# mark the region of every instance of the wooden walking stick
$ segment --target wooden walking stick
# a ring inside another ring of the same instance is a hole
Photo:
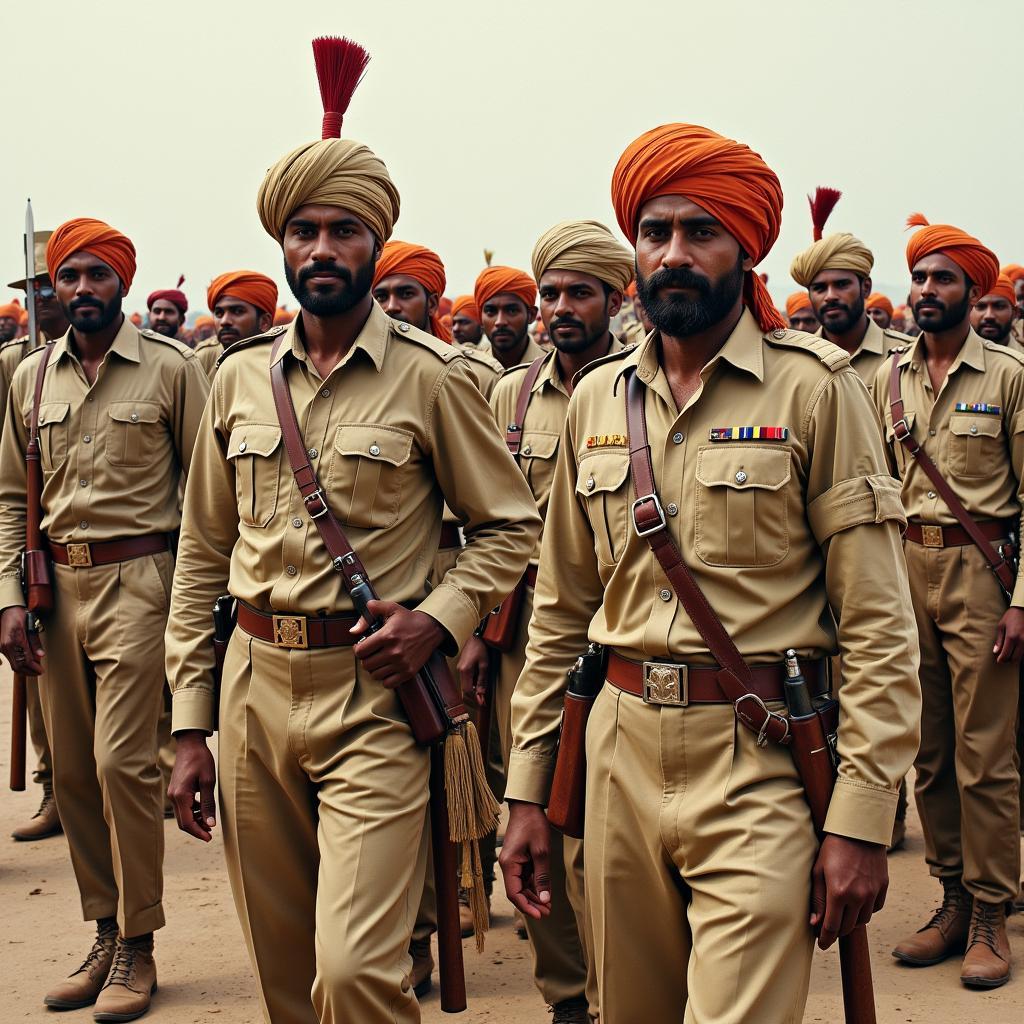
[[[26,789],[26,679],[24,675],[15,673],[13,679],[10,776],[9,781],[10,790],[18,792]]]

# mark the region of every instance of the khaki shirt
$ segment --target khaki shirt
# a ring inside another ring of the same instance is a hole
[[[191,349],[177,341],[149,331],[139,331],[126,317],[91,386],[70,344],[70,332],[54,343],[43,386],[39,412],[40,450],[43,475],[43,530],[51,541],[63,544],[93,542],[176,531],[180,523],[178,492],[180,475],[187,473],[208,390],[207,381]],[[25,453],[39,357],[33,354],[15,372],[0,449],[0,505],[10,506],[0,521],[0,607],[24,604],[18,574],[25,536],[26,496]]]
[[[460,349],[467,352],[473,352],[481,355],[492,356],[492,347],[485,334],[481,334],[479,342],[475,344],[458,342],[452,342]]]
[[[523,427],[518,462],[533,494],[541,519],[545,520],[560,440],[565,423],[570,397],[558,369],[556,354],[553,350],[545,358],[545,364],[533,387]],[[491,397],[491,405],[499,430],[504,434],[508,425],[514,422],[519,393],[530,364],[524,364],[506,371]],[[606,355],[622,351],[623,347],[614,336],[610,336]],[[539,538],[531,561],[536,564],[540,557],[541,538]]]
[[[868,327],[860,345],[850,358],[851,364],[866,385],[870,388],[879,367],[888,361],[888,356],[892,349],[909,343],[914,339],[897,331],[887,328],[883,329],[869,316]],[[824,337],[823,328],[819,328],[814,334],[818,337]]]
[[[36,343],[32,344],[28,335],[13,339],[0,345],[0,415],[5,415],[11,384],[16,370],[24,358],[32,352],[46,344],[46,338],[42,331],[38,331]]]
[[[352,606],[300,496],[284,450],[270,385],[271,340],[283,337],[276,357],[284,362],[297,417],[328,501],[383,599],[414,604],[439,622],[452,638],[444,653],[453,655],[471,635],[483,612],[509,594],[524,571],[541,525],[529,492],[494,425],[490,411],[459,350],[388,316],[374,303],[363,329],[340,363],[323,380],[307,355],[301,336],[301,319],[235,346],[217,371],[197,443],[185,504],[166,644],[168,677],[173,693],[173,729],[212,729],[212,604],[226,592],[262,611],[303,615],[351,613]],[[454,568],[428,593],[427,581],[437,551],[443,504],[446,500],[465,527],[467,543]]]
[[[499,379],[505,371],[503,366],[487,352],[467,346],[456,345],[455,348],[464,355],[468,362],[468,367],[485,399],[489,399]]]
[[[916,635],[900,535],[904,519],[897,485],[888,472],[868,394],[841,349],[796,331],[762,332],[746,310],[730,337],[701,373],[702,386],[679,412],[659,361],[659,333],[625,354],[597,362],[579,379],[571,399],[548,508],[526,664],[513,697],[513,741],[506,797],[545,804],[550,787],[566,673],[589,640],[609,646],[630,659],[711,664],[706,646],[678,601],[646,540],[636,535],[629,518],[633,495],[626,441],[624,370],[632,366],[647,385],[646,412],[655,476],[670,529],[692,572],[744,658],[752,665],[781,662],[790,646],[806,659],[842,653],[840,771],[825,830],[880,843],[889,841],[899,784],[918,749],[920,705]],[[710,441],[713,429],[744,426],[786,427],[785,440]]]
[[[216,367],[217,362],[224,350],[224,347],[215,336],[205,339],[197,344],[194,349],[196,357],[208,378],[212,380]]]
[[[532,363],[537,358],[545,354],[545,350],[535,341],[531,334],[528,334],[526,347],[517,365]],[[493,358],[504,368],[504,364],[501,364],[496,355],[494,355],[492,351]],[[516,367],[509,367],[510,370]]]
[[[911,431],[971,515],[979,519],[1020,519],[1024,496],[1024,357],[1007,347],[981,338],[971,329],[938,394],[934,394],[919,339],[915,339],[899,359],[905,416]],[[889,398],[889,362],[878,373],[873,384],[874,399],[884,427],[890,469],[902,479],[902,500],[909,518],[937,525],[955,525],[957,521],[913,457],[895,438]],[[1024,586],[1019,575],[1011,604],[1024,607]],[[992,411],[957,411],[957,405],[988,405]]]

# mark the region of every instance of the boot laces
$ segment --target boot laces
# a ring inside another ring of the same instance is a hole
[[[948,886],[945,891],[942,905],[935,911],[932,918],[924,928],[936,928],[943,931],[952,923],[955,917],[969,908],[969,898],[966,890],[958,886]]]
[[[131,989],[134,978],[137,956],[145,951],[143,947],[128,941],[119,940],[107,985],[121,985]]]
[[[44,791],[43,797],[40,805],[34,817],[41,817],[47,815],[54,804],[55,800],[52,789],[47,787]]]
[[[75,973],[88,972],[102,960],[109,956],[114,943],[114,936],[104,934],[100,932],[97,936],[92,947],[83,963]]]
[[[996,925],[1004,909],[999,905],[986,905],[976,901],[971,924],[970,944],[982,943],[988,946],[993,952],[997,952],[997,936]]]

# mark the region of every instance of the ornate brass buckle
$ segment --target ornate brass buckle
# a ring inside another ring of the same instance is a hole
[[[308,642],[306,618],[302,616],[273,615],[274,646],[287,649],[308,649]]]
[[[69,567],[93,567],[90,544],[86,543],[69,543],[66,547]]]
[[[686,707],[689,703],[688,686],[688,666],[659,662],[643,662],[644,698],[645,703],[654,705]]]
[[[922,545],[926,547],[935,548],[944,548],[943,529],[941,526],[922,524],[921,528],[922,536]]]

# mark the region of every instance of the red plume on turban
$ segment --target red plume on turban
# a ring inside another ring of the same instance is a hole
[[[313,40],[312,45],[324,112],[321,138],[339,138],[344,117],[354,92],[364,74],[370,59],[368,52],[358,44],[346,38],[330,37],[320,37]]]
[[[479,274],[474,287],[474,297],[477,307],[481,310],[490,299],[499,294],[511,294],[522,300],[528,308],[536,305],[537,285],[531,276],[520,270],[510,267],[497,265],[487,267]]]
[[[817,187],[813,197],[807,196],[811,212],[813,241],[822,240],[824,228],[828,218],[842,195],[841,191],[828,187]]]
[[[446,286],[446,278],[444,266],[439,256],[426,247],[396,240],[386,242],[377,262],[373,284],[375,288],[385,278],[395,275],[404,275],[412,278],[422,285],[426,292],[434,294],[440,298]],[[430,332],[439,339],[450,343],[452,339],[450,332],[443,323],[439,309],[430,319]]]
[[[277,300],[277,287],[274,281],[261,273],[243,270],[221,274],[212,280],[207,291],[207,307],[212,311],[220,298],[226,294],[249,303],[261,311],[273,316],[276,308]]]
[[[912,271],[919,261],[929,255],[939,253],[954,261],[974,283],[980,287],[983,294],[988,294],[996,282],[999,272],[999,264],[995,254],[977,239],[956,227],[943,224],[931,225],[921,213],[914,213],[907,219],[907,227],[922,227],[909,240],[906,252],[908,268]]]
[[[112,268],[128,292],[136,271],[136,254],[134,246],[128,237],[101,221],[93,218],[77,218],[66,222],[55,230],[48,241],[46,251],[46,265],[54,282],[61,265],[74,253],[82,251],[89,253]]]

